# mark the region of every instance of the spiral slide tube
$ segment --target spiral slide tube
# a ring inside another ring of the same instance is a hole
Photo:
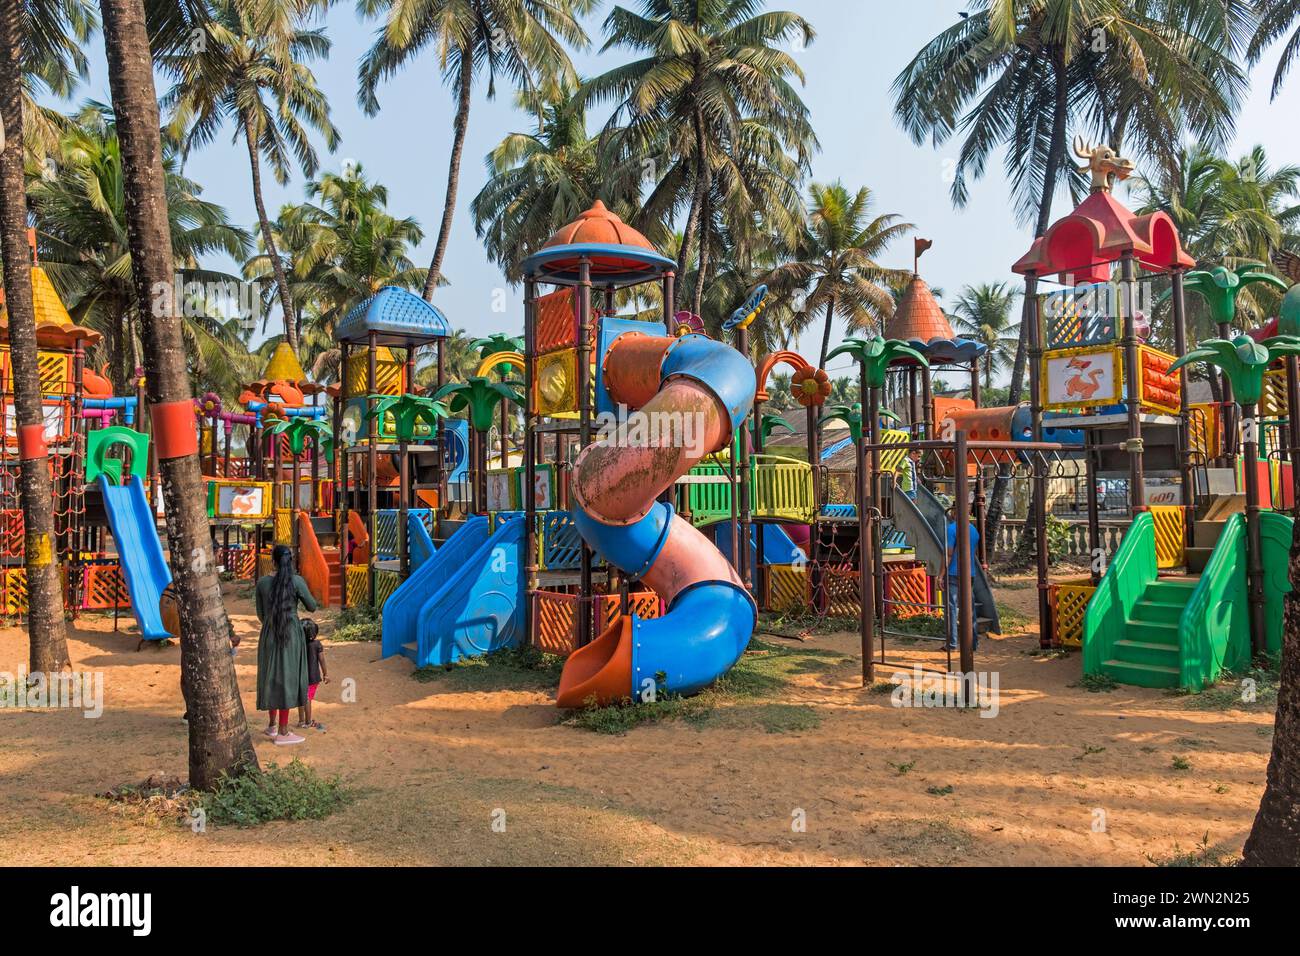
[[[623,615],[595,641],[571,654],[563,671],[556,703],[567,709],[638,698],[652,685],[658,693],[691,693],[702,689],[734,665],[750,641],[757,619],[756,605],[730,564],[714,544],[657,497],[708,454],[726,447],[752,405],[756,387],[755,371],[745,357],[727,345],[696,334],[677,338],[649,336],[632,332],[615,339],[604,359],[605,384],[615,402],[640,411],[642,422],[661,428],[689,417],[696,427],[692,442],[637,440],[637,424],[629,420],[608,440],[588,446],[576,461],[571,487],[574,523],[586,542],[608,562],[654,589],[669,607],[664,617],[648,620]]]

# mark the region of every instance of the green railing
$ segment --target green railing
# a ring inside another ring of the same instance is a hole
[[[1114,644],[1124,637],[1127,621],[1133,609],[1148,587],[1158,576],[1153,517],[1148,513],[1139,513],[1111,562],[1085,612],[1082,643],[1084,674],[1102,674],[1102,662],[1111,658]]]
[[[1218,678],[1223,669],[1233,669],[1250,660],[1248,597],[1245,569],[1246,527],[1243,514],[1234,514],[1226,522],[1201,577],[1180,617],[1180,688],[1198,691]]]
[[[812,523],[816,514],[815,485],[811,468],[806,462],[772,455],[754,455],[751,460],[751,513],[754,519],[807,523]],[[716,479],[710,483],[687,485],[687,499],[693,524],[703,526],[730,519],[732,485],[725,480],[730,474],[729,465],[703,464],[691,469],[690,476]]]

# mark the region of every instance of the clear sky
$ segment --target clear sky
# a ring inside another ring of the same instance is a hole
[[[819,35],[812,45],[794,53],[806,74],[805,96],[822,148],[812,167],[816,181],[843,180],[848,187],[868,186],[874,191],[877,211],[899,213],[935,244],[922,261],[922,276],[952,297],[964,284],[1011,279],[1010,266],[1027,248],[1030,236],[1014,222],[1000,160],[973,189],[969,204],[959,211],[951,206],[945,174],[957,152],[953,143],[939,150],[914,146],[892,120],[891,81],[923,43],[956,19],[961,3],[918,0],[904,6],[874,0],[773,0],[772,5],[804,14]],[[356,105],[356,63],[370,43],[376,24],[359,22],[350,2],[333,8],[326,23],[334,46],[329,62],[315,64],[318,81],[329,98],[343,140],[335,155],[322,154],[322,167],[338,171],[347,159],[362,163],[368,176],[388,186],[391,213],[417,217],[427,236],[412,257],[423,266],[430,260],[442,211],[454,104],[432,61],[414,63],[380,89],[381,113],[368,119]],[[491,102],[481,88],[472,106],[454,229],[443,271],[452,284],[439,292],[438,303],[455,325],[475,334],[522,329],[521,292],[509,288],[474,234],[468,203],[485,182],[484,157],[506,132],[529,128],[527,118],[512,108],[510,91],[502,88]],[[1274,164],[1300,161],[1300,70],[1273,104],[1267,97],[1276,56],[1270,54],[1255,72],[1251,98],[1238,121],[1237,154],[1260,142]],[[190,158],[185,172],[204,186],[204,197],[226,207],[234,220],[255,227],[246,151],[223,134],[212,146]],[[628,58],[626,51],[600,55],[601,25],[612,4],[607,0],[587,24],[593,48],[574,54],[575,65],[584,76],[601,72]],[[102,46],[97,40],[89,51],[92,73],[76,97],[109,100]],[[268,209],[304,199],[301,176],[282,189],[266,176]],[[897,267],[910,266],[911,242],[904,239],[882,257]],[[507,312],[493,312],[504,288]],[[818,342],[810,332],[802,344],[813,352]],[[1058,216],[1068,211],[1065,200],[1058,201]]]

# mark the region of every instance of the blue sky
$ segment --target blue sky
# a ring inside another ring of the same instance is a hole
[[[803,93],[822,147],[813,164],[814,179],[872,187],[878,212],[898,212],[936,245],[922,260],[922,276],[953,296],[964,284],[1011,279],[1010,266],[1028,247],[1029,235],[1014,222],[1000,160],[974,188],[966,208],[953,209],[944,176],[957,152],[953,143],[938,150],[914,146],[893,121],[889,89],[893,79],[924,42],[955,20],[961,3],[914,2],[903,8],[873,0],[774,0],[773,7],[796,10],[810,21],[819,36],[807,49],[794,52],[808,80]],[[381,113],[367,118],[356,105],[356,63],[371,41],[376,24],[360,22],[346,1],[332,9],[326,26],[334,45],[329,61],[315,65],[319,83],[329,97],[343,143],[334,155],[322,153],[322,167],[338,172],[347,159],[361,162],[369,176],[389,186],[390,212],[417,217],[427,236],[413,256],[423,266],[431,256],[442,211],[454,105],[431,60],[415,63],[380,89]],[[502,88],[493,102],[480,92],[472,107],[454,229],[444,269],[452,284],[439,292],[438,303],[454,324],[475,334],[522,329],[521,290],[509,288],[476,239],[467,207],[485,181],[483,158],[507,131],[528,129],[528,120],[512,108],[510,91]],[[1270,55],[1255,72],[1253,93],[1238,121],[1237,154],[1261,142],[1274,164],[1300,161],[1300,70],[1275,102],[1267,100],[1275,57]],[[225,134],[187,162],[186,172],[205,187],[205,197],[226,207],[235,221],[255,225],[245,149]],[[590,76],[628,58],[617,49],[600,56],[600,26],[612,5],[607,2],[588,23],[593,49],[573,56],[579,72]],[[92,74],[76,97],[110,100],[101,43],[89,50]],[[304,199],[299,176],[285,188],[267,181],[268,209]],[[900,268],[910,264],[911,242],[903,239],[883,257]],[[804,354],[816,351],[816,335],[804,336]],[[505,313],[492,311],[504,288]],[[1056,214],[1069,211],[1061,199]]]

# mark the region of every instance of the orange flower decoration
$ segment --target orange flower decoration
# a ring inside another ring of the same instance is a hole
[[[822,406],[831,393],[832,387],[828,374],[824,370],[811,368],[795,371],[792,378],[792,393],[798,403],[803,407]]]

